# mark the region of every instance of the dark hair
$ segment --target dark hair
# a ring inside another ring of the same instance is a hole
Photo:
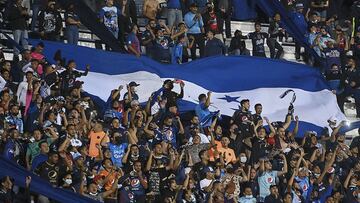
[[[200,94],[198,97],[199,103],[202,99],[206,98],[206,95],[205,94]]]
[[[45,140],[41,140],[38,144],[39,149],[43,143],[47,143],[47,141]]]
[[[270,188],[271,190],[271,188],[278,187],[277,185],[271,185]]]
[[[185,34],[180,34],[182,35],[178,36],[178,41],[179,41],[184,38],[185,38]]]
[[[130,30],[132,31],[133,30],[135,26],[138,26],[136,25],[138,24],[134,23],[130,25]]]
[[[260,106],[262,106],[262,104],[258,103],[256,104],[255,104],[254,108],[256,108]]]
[[[215,34],[215,32],[214,31],[209,29],[207,32],[207,33],[212,32],[210,33]]]
[[[259,22],[255,22],[254,26],[258,26],[257,25],[261,26],[261,23]]]
[[[1,72],[1,74],[4,74],[6,72],[10,72],[8,70],[4,69],[2,69]],[[4,90],[3,89],[3,91],[4,91]]]
[[[198,155],[199,157],[200,158],[208,151],[204,149],[200,151]]]
[[[170,119],[172,119],[172,116],[170,115],[166,115],[164,119],[164,121]]]
[[[243,101],[242,99],[240,103],[241,105],[242,106],[247,102],[249,102],[249,99],[243,99]]]
[[[112,164],[113,164],[112,160],[107,158],[103,160],[101,164],[103,167],[105,163],[108,159]],[[104,168],[105,168],[105,167],[104,166]]]
[[[71,63],[75,63],[75,60],[71,59],[69,60],[67,65],[69,66]]]
[[[43,42],[40,42],[36,45],[43,48],[45,47],[45,46]]]

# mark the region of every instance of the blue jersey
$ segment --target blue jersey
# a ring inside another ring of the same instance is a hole
[[[119,190],[120,194],[120,197],[119,202],[134,203],[136,202],[134,194],[132,193],[128,187],[123,187]]]
[[[166,142],[171,143],[176,149],[177,143],[176,145],[177,129],[175,127],[169,126],[164,126],[162,130],[162,140]]]
[[[116,144],[109,143],[109,148],[111,152],[111,157],[113,164],[117,166],[118,167],[122,167],[122,159],[124,155],[126,152],[127,146],[128,148],[128,143],[124,143],[119,145],[114,145]]]
[[[133,173],[136,173],[133,171],[131,172],[130,173],[130,178],[129,176],[130,182],[130,186],[129,188],[132,193],[136,196],[144,196],[145,194],[145,189],[141,183],[139,177]],[[143,179],[147,182],[146,177],[143,176]]]

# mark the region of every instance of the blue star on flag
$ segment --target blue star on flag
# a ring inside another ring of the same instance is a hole
[[[224,96],[226,97],[217,98],[220,99],[227,101],[228,103],[235,102],[239,103],[241,102],[237,100],[241,97],[234,97],[227,95]]]

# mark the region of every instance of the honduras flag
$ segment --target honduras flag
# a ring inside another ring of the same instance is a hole
[[[305,131],[314,131],[321,133],[324,127],[328,126],[327,119],[336,119],[338,123],[346,118],[337,105],[336,97],[332,92],[320,72],[312,67],[290,62],[245,56],[237,57],[227,56],[211,57],[180,65],[168,65],[160,64],[145,57],[137,58],[133,56],[97,50],[89,48],[50,42],[45,42],[45,54],[48,59],[52,59],[55,52],[60,49],[67,60],[73,59],[77,62],[77,66],[80,70],[88,64],[92,67],[88,75],[79,79],[85,82],[82,88],[90,94],[95,95],[106,101],[110,94],[111,90],[116,88],[120,85],[125,85],[134,80],[141,85],[137,87],[137,93],[140,98],[140,102],[146,102],[153,92],[158,91],[166,79],[178,79],[185,82],[184,95],[183,99],[178,103],[180,111],[194,110],[198,102],[198,96],[202,93],[213,92],[211,100],[210,111],[214,112],[219,110],[222,115],[232,116],[234,111],[238,109],[242,99],[250,99],[251,111],[255,112],[253,106],[257,103],[261,103],[263,107],[262,116],[266,116],[272,121],[284,121],[285,116],[288,112],[288,106],[292,101],[295,110],[294,115],[298,115],[300,120],[300,130],[298,135],[302,136]],[[180,86],[175,84],[174,91],[180,92]],[[127,91],[123,90],[122,95]]]

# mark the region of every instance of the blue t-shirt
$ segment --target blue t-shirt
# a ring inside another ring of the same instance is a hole
[[[111,159],[114,165],[118,167],[122,167],[122,159],[124,155],[126,152],[127,146],[128,148],[128,143],[123,143],[119,145],[114,145],[116,144],[109,143],[109,148],[111,152]]]
[[[200,104],[196,105],[195,110],[196,114],[199,118],[200,123],[204,123],[204,121],[211,113],[207,107],[205,107],[205,103],[198,103]],[[210,120],[211,122],[211,119]]]
[[[307,194],[309,189],[310,183],[309,184],[309,179],[308,177],[302,178],[304,179],[297,177],[295,177],[295,179],[298,183],[302,191],[302,195],[304,198],[305,199],[307,198]]]
[[[162,130],[162,139],[163,141],[171,143],[176,149],[177,146],[176,142],[177,138],[177,129],[175,127],[169,126],[164,126]]]
[[[168,0],[167,5],[168,8],[173,9],[181,9],[181,5],[180,0]]]
[[[122,187],[119,191],[120,195],[118,196],[120,196],[119,201],[120,199],[119,203],[120,202],[135,203],[136,201],[135,197],[134,196],[133,192],[130,191],[129,187]]]
[[[173,46],[173,41],[170,37],[166,36],[165,36],[161,38],[156,38],[155,42],[154,43],[154,47],[153,51],[154,51],[153,55],[155,60],[162,61],[171,61],[171,54],[170,50]]]
[[[172,64],[180,64],[182,61],[183,49],[183,45],[182,43],[178,43],[175,47],[172,53]]]
[[[260,191],[259,192],[260,198],[264,198],[263,199],[267,196],[270,195],[270,186],[272,185],[276,185],[276,179],[278,171],[272,171],[268,172],[263,172],[258,178],[258,182]]]
[[[302,13],[296,12],[292,12],[291,15],[291,20],[294,22],[301,32],[302,36],[303,34],[304,36],[307,31],[308,27],[307,21],[306,23],[305,17]]]
[[[40,114],[40,111],[38,107],[35,102],[31,102],[27,114],[26,125],[27,129],[31,132],[35,130],[37,127],[36,123],[35,123]]]
[[[188,31],[187,33],[190,34],[199,34],[201,33],[201,29],[204,25],[202,17],[201,17],[198,19],[194,19],[195,15],[194,13],[190,12],[188,12],[184,17],[184,21],[189,30]]]
[[[132,32],[128,34],[127,39],[127,45],[132,47],[139,53],[141,52],[140,47],[140,42],[138,38],[135,34],[135,33]]]
[[[133,171],[131,172],[130,173],[130,178],[129,176],[130,182],[130,191],[136,196],[141,196],[145,195],[145,189],[142,185],[139,178],[135,175],[131,174],[136,172]],[[144,177],[143,177],[144,179],[146,178]]]

